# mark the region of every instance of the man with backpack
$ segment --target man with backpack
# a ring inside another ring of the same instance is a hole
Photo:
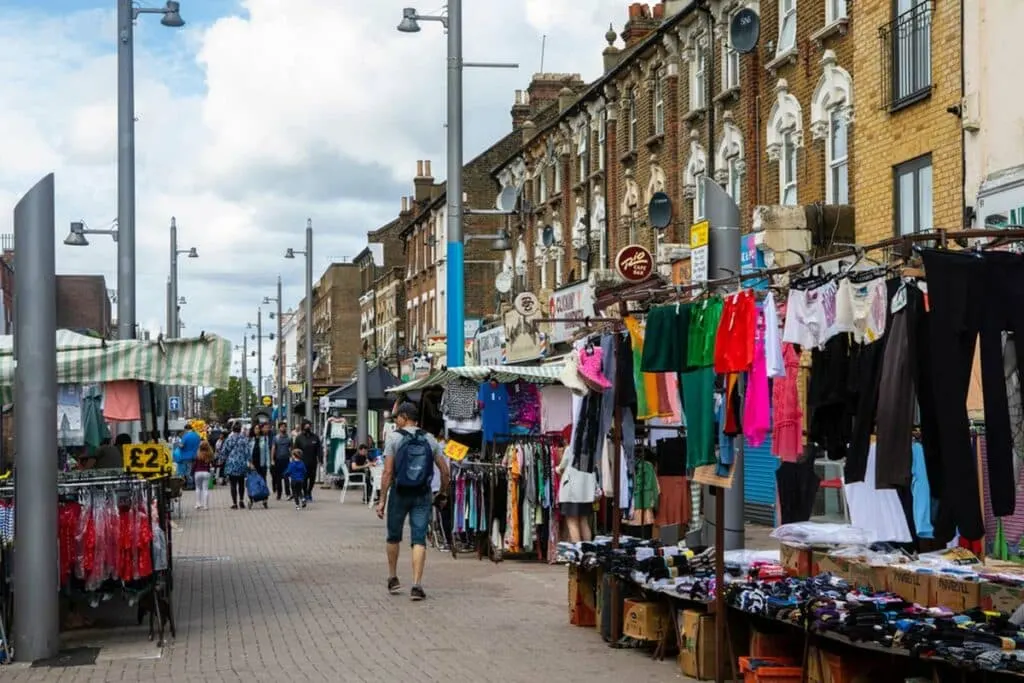
[[[390,594],[399,594],[401,586],[397,573],[400,546],[405,518],[409,518],[412,553],[413,584],[410,593],[411,600],[419,601],[426,597],[421,584],[426,554],[426,533],[433,509],[434,499],[431,486],[435,467],[440,471],[441,485],[438,504],[443,506],[445,502],[443,497],[449,486],[450,474],[447,464],[434,437],[418,427],[418,408],[412,403],[407,402],[398,407],[395,418],[398,429],[388,435],[384,448],[385,463],[381,486],[380,499],[376,511],[379,518],[387,517],[387,556],[389,568],[387,587]]]

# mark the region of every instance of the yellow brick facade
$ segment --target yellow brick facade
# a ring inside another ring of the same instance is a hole
[[[941,0],[930,3],[931,91],[921,100],[902,108],[892,108],[892,50],[884,48],[884,28],[895,20],[892,1],[856,2],[852,20],[855,24],[853,58],[856,77],[855,123],[852,128],[853,145],[857,152],[857,162],[853,170],[857,211],[856,222],[858,243],[870,243],[896,235],[894,215],[894,166],[930,153],[933,179],[933,211],[930,219],[922,219],[922,228],[960,229],[963,222],[962,140],[959,119],[945,110],[961,101],[961,60],[960,3]]]

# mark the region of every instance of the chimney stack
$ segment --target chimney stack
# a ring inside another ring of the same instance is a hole
[[[530,104],[529,95],[522,90],[517,89],[515,92],[514,103],[511,109],[512,125],[513,131],[519,130],[529,117],[530,113]]]
[[[576,96],[572,89],[564,86],[559,93],[558,98],[558,103],[559,113],[563,112],[570,107],[575,100]]]
[[[415,201],[420,202],[428,202],[431,198],[431,192],[434,180],[430,173],[430,161],[421,160],[417,162],[417,174],[414,179],[415,195]]]
[[[401,209],[400,214],[403,215],[409,212],[409,207],[408,196],[401,196]]]
[[[605,73],[608,73],[618,65],[621,54],[621,50],[617,47],[614,44],[618,36],[611,23],[605,37],[608,45],[603,51],[603,63]]]
[[[649,6],[642,3],[632,3],[629,8],[629,18],[623,31],[622,36],[627,51],[632,48],[643,40],[660,25],[661,20],[654,17]],[[664,8],[660,10],[663,14]]]
[[[563,88],[568,88],[574,92],[582,92],[586,85],[579,74],[559,73],[538,73],[534,74],[526,94],[526,104],[531,118],[551,104],[558,102],[559,96]]]

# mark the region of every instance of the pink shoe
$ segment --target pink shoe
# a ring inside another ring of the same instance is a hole
[[[611,382],[605,377],[602,371],[602,364],[603,350],[598,346],[589,346],[579,351],[579,373],[585,383],[593,390],[602,392],[612,386]]]

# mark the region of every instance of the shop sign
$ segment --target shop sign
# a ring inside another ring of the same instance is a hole
[[[469,447],[453,440],[448,440],[444,449],[445,456],[454,461],[460,461],[465,458],[469,451]]]
[[[536,324],[540,319],[540,311],[539,306],[531,315],[525,316],[513,309],[508,311],[504,314],[505,348],[505,362],[512,363],[536,359],[542,356],[542,339]]]
[[[147,477],[152,477],[170,474],[172,470],[172,461],[170,448],[169,444],[126,444],[122,446],[123,466],[126,471]]]
[[[702,221],[692,226],[690,235],[691,259],[691,281],[696,283],[708,281],[709,263],[709,221]],[[699,293],[699,289],[693,291]]]
[[[514,309],[521,315],[528,317],[540,310],[539,298],[531,292],[522,292],[515,297],[513,304]]]
[[[464,322],[464,339],[473,339],[482,326],[482,320],[478,318],[467,318]]]
[[[557,290],[550,295],[548,309],[548,317],[557,320],[594,318],[595,314],[595,296],[593,283],[586,281]],[[564,322],[553,322],[546,325],[548,341],[553,344],[563,343],[571,340],[574,333],[580,327],[580,323]]]
[[[623,278],[630,282],[641,282],[649,278],[654,270],[654,260],[650,251],[641,245],[628,245],[620,250],[616,256],[615,261],[616,272]]]
[[[499,326],[478,332],[476,337],[478,361],[479,365],[486,366],[493,366],[504,364],[503,351],[506,340],[504,326]]]
[[[741,237],[741,258],[740,262],[742,274],[752,273],[765,268],[764,253],[756,247],[755,234],[751,233]],[[764,290],[768,288],[769,284],[767,278],[750,281],[744,283],[754,289]]]
[[[978,213],[976,224],[982,229],[1004,229],[1024,225],[1024,166],[994,174],[983,183],[977,199]]]

